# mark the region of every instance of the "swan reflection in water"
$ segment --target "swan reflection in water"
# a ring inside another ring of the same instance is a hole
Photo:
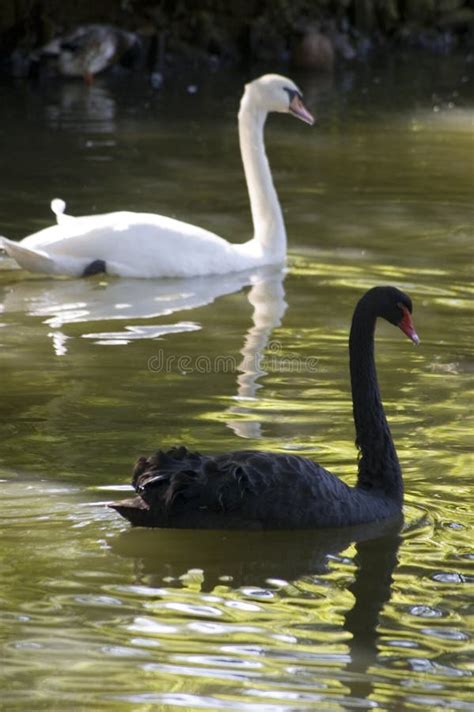
[[[254,420],[246,420],[232,417],[252,414],[252,404],[256,399],[257,390],[262,386],[257,382],[259,378],[267,374],[262,367],[262,360],[269,343],[274,329],[280,326],[287,307],[283,282],[284,276],[282,272],[278,271],[269,274],[263,279],[253,285],[248,294],[248,299],[253,308],[252,320],[254,324],[248,329],[241,352],[242,359],[238,367],[239,374],[237,378],[237,393],[235,397],[240,403],[227,409],[230,418],[226,420],[228,426],[240,437],[254,439],[261,437],[261,423]]]
[[[193,586],[201,584],[201,592],[212,592],[216,586],[249,587],[268,589],[277,586],[284,598],[285,581],[299,588],[299,580],[323,576],[328,573],[328,559],[335,557],[356,542],[355,578],[348,588],[354,597],[354,603],[344,614],[343,629],[352,635],[348,643],[350,658],[338,673],[334,667],[331,674],[342,680],[350,689],[351,697],[366,699],[373,691],[373,682],[368,674],[368,668],[376,662],[380,646],[377,628],[383,607],[390,599],[393,573],[398,562],[397,554],[401,539],[400,534],[402,518],[340,529],[254,532],[249,531],[161,530],[139,529],[127,530],[112,541],[112,552],[134,561],[134,584],[158,588],[184,585],[188,576],[193,576]],[[326,608],[331,605],[330,600],[321,598],[314,601],[313,616],[305,626],[305,630],[314,629],[315,639],[321,626],[326,630],[328,617],[334,617]],[[324,611],[324,617],[318,617],[318,611]],[[307,603],[307,585],[304,594]]]
[[[116,119],[117,108],[115,99],[105,85],[98,83],[88,86],[80,82],[63,82],[54,84],[54,94],[46,105],[46,122],[54,130],[58,129],[87,134],[111,134],[109,145],[115,145]],[[93,140],[86,148],[95,148],[104,144]]]
[[[283,283],[285,274],[281,268],[265,267],[249,271],[218,276],[181,279],[149,280],[120,279],[107,281],[30,279],[4,285],[3,313],[25,313],[29,316],[41,319],[50,329],[49,333],[56,356],[65,357],[72,346],[72,337],[66,333],[68,325],[76,325],[74,335],[90,340],[95,344],[120,345],[143,339],[155,339],[170,334],[201,329],[201,324],[191,320],[181,320],[171,324],[164,323],[143,324],[141,320],[151,320],[211,304],[219,297],[238,292],[249,285],[248,300],[253,308],[252,323],[245,336],[241,351],[242,359],[238,366],[236,404],[227,409],[227,424],[239,437],[260,438],[260,422],[241,418],[251,413],[259,386],[258,379],[265,374],[262,365],[262,359],[274,329],[279,326],[287,307]],[[98,322],[107,323],[111,321],[121,322],[117,329],[105,331],[93,331],[91,324]]]

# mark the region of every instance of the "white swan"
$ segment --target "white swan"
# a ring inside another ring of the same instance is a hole
[[[269,73],[246,85],[239,111],[239,132],[241,152],[250,200],[254,229],[254,238],[243,244],[232,244],[205,229],[160,215],[122,211],[100,215],[74,217],[64,214],[65,203],[58,199],[52,201],[51,207],[57,218],[57,225],[42,230],[25,238],[19,243],[3,238],[0,246],[24,268],[31,271],[84,277],[102,271],[118,276],[148,278],[157,277],[183,277],[212,274],[220,274],[283,262],[286,254],[286,233],[282,214],[264,148],[263,130],[267,113],[271,111],[289,113],[311,125],[315,121],[303,104],[301,92],[290,79]]]

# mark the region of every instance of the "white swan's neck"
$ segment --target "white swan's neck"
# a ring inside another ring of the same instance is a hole
[[[273,183],[264,145],[264,128],[267,112],[254,105],[251,97],[246,90],[242,99],[238,116],[240,147],[249,196],[254,230],[254,240],[257,246],[265,256],[271,256],[271,262],[284,261],[286,253],[286,233],[281,209]]]

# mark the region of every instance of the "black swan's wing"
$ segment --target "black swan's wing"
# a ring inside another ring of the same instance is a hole
[[[238,451],[214,457],[201,455],[181,447],[164,452],[159,450],[151,459],[139,458],[132,480],[139,497],[110,505],[133,524],[141,526],[198,528],[301,528],[331,526],[348,523],[346,503],[353,491],[347,485],[315,463],[299,456],[251,451]]]

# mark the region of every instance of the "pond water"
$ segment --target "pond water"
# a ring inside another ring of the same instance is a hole
[[[462,57],[423,60],[404,57],[376,69],[360,68],[331,78],[295,75],[318,122],[313,129],[284,116],[270,116],[265,139],[290,238],[288,268],[193,280],[136,281],[97,277],[87,280],[52,279],[12,269],[10,260],[0,258],[0,433],[2,709],[40,710],[220,709],[277,712],[311,709],[472,709],[473,644],[469,620],[474,592],[472,417],[472,262],[474,149],[472,64]],[[249,238],[251,229],[237,142],[235,116],[244,76],[221,74],[175,81],[156,94],[141,80],[100,79],[90,88],[78,82],[4,83],[0,85],[2,162],[1,233],[17,239],[52,223],[49,200],[61,196],[73,215],[127,208],[160,212],[199,224],[237,242]],[[377,361],[382,393],[406,480],[405,521],[402,531],[381,525],[336,532],[239,533],[133,530],[103,503],[124,496],[135,457],[178,442],[210,453],[250,447],[309,455],[353,484],[356,472],[346,342],[353,305],[367,287],[389,282],[411,294],[421,346],[415,350],[399,331],[383,323],[377,329]]]

